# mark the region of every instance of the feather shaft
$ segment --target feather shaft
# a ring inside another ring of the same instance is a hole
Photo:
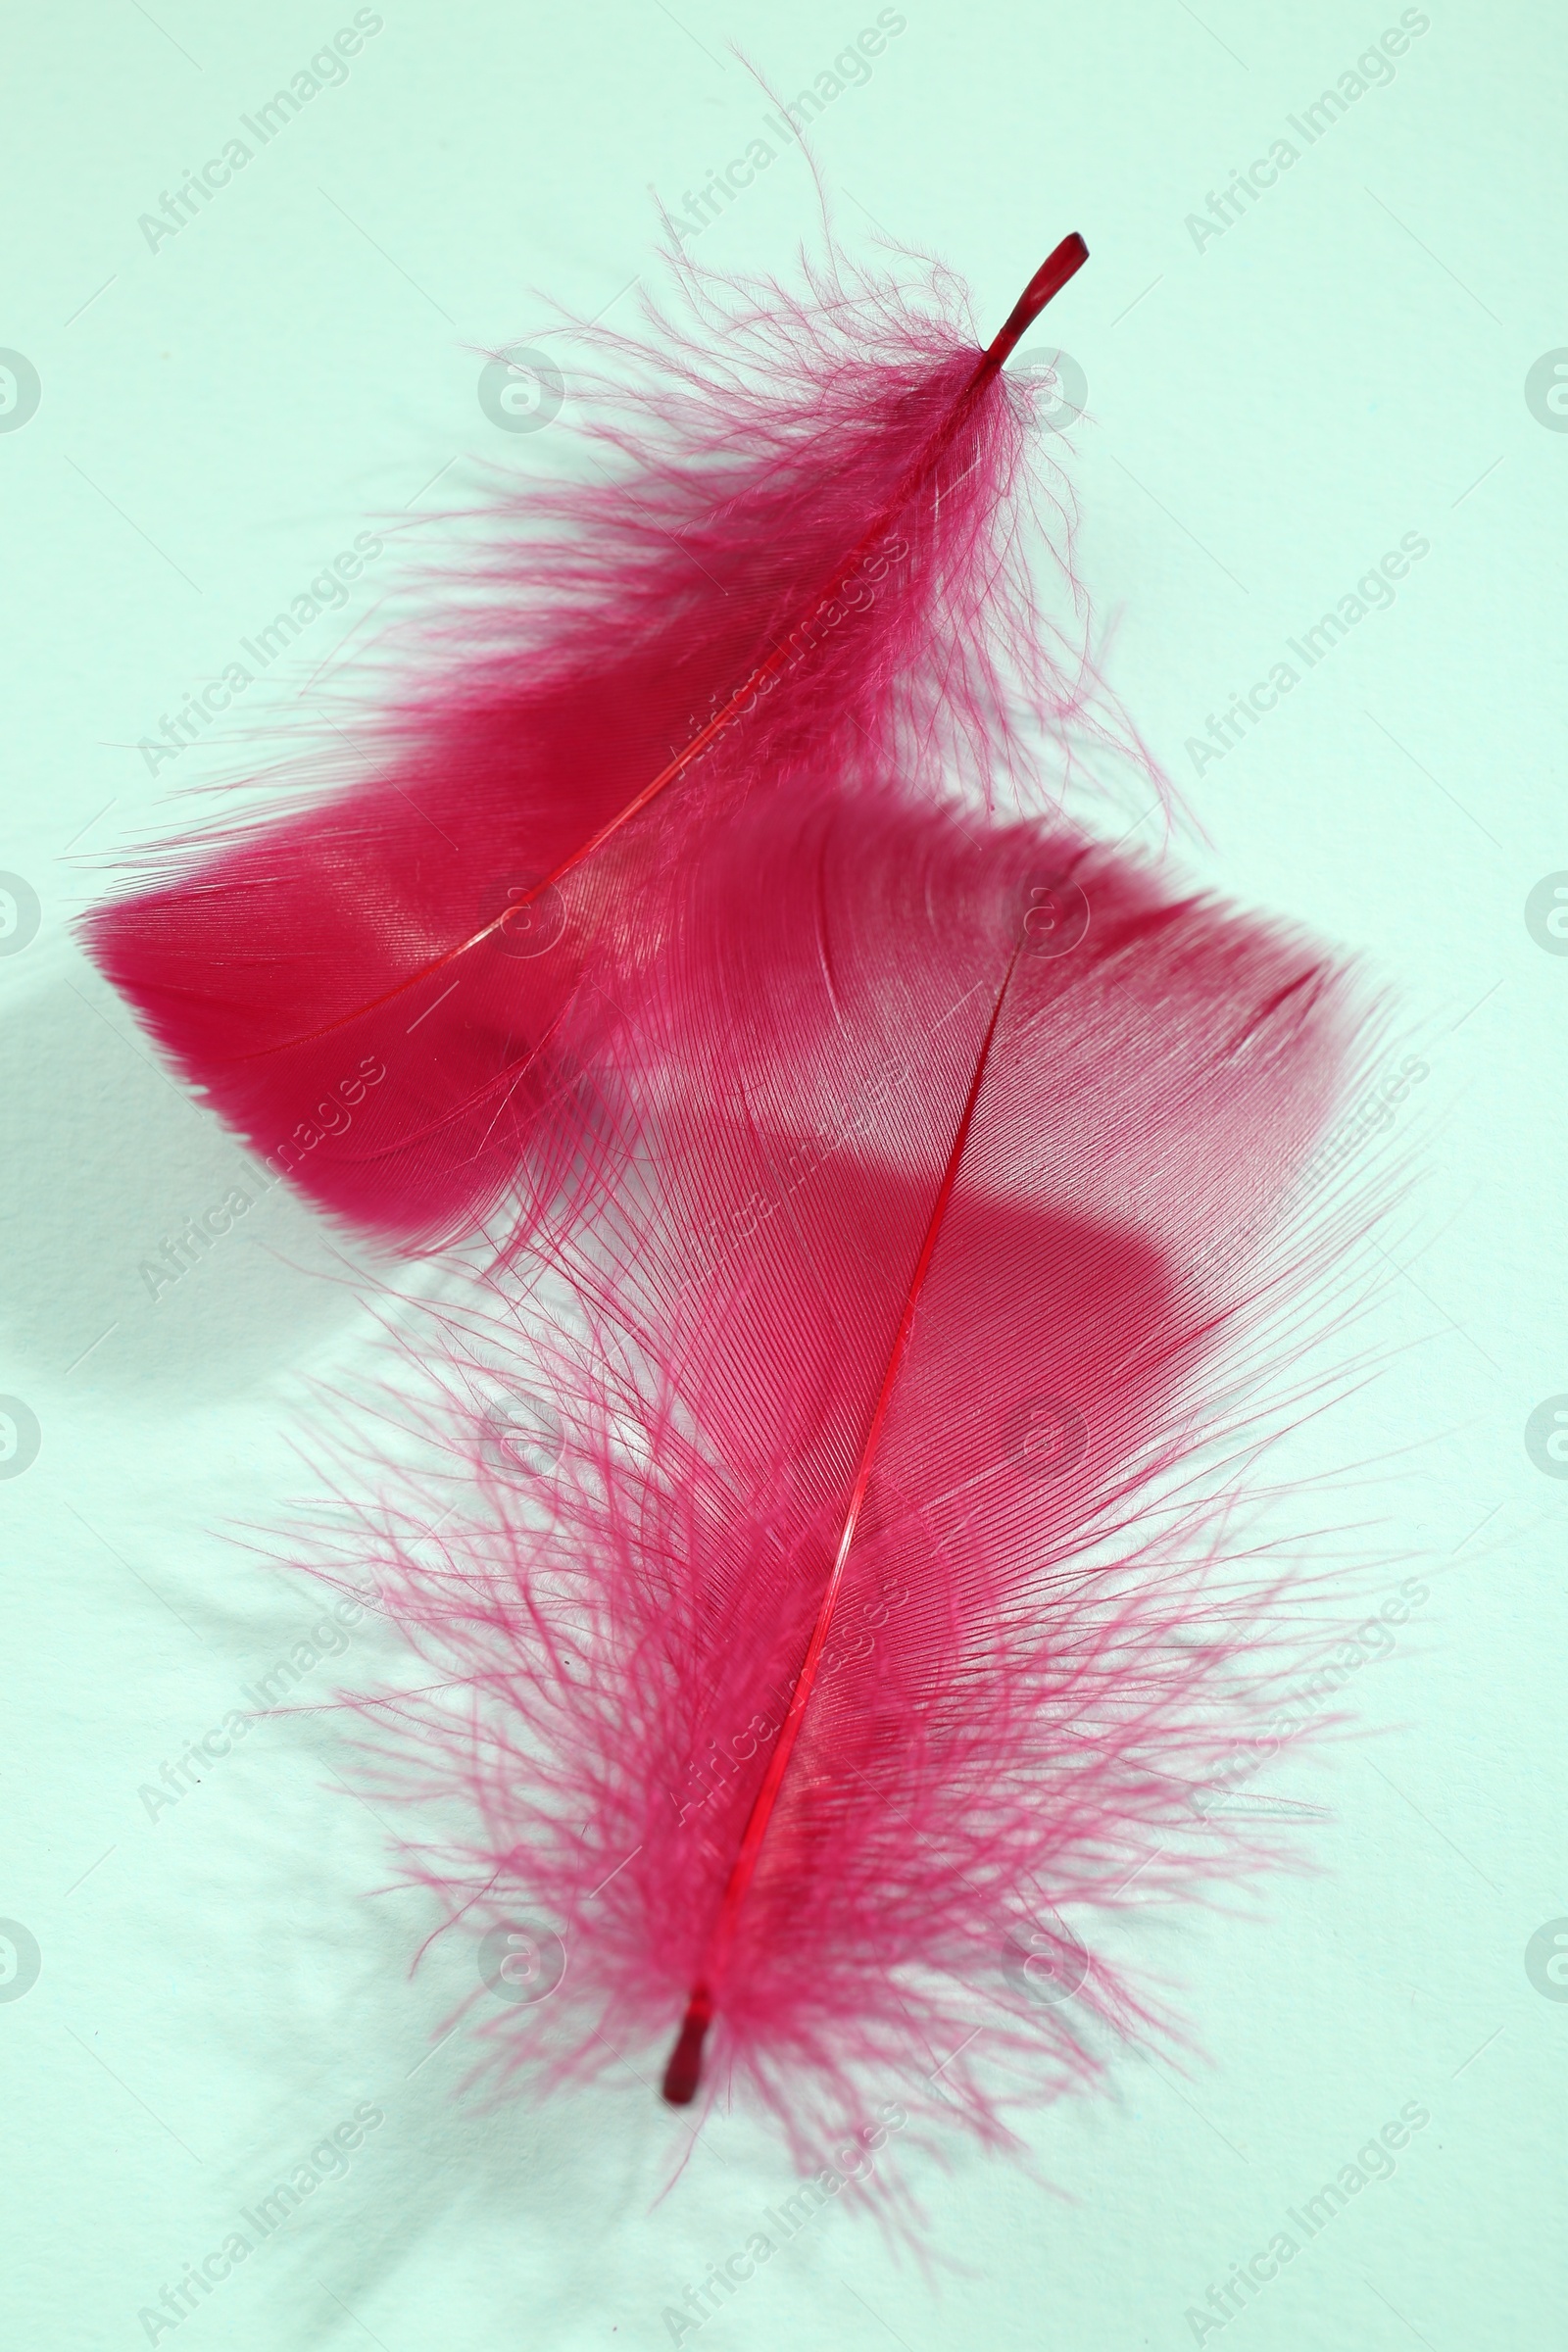
[[[1087,244],[1077,232],[1072,232],[1052,252],[1025,290],[986,353],[973,383],[977,385],[1000,368],[1033,321],[1089,258]]]
[[[690,2104],[701,2079],[701,2052],[738,1915],[750,1888],[759,1858],[815,1685],[869,1485],[878,1443],[908,1348],[918,1308],[968,1141],[1001,1017],[1020,951],[1015,947],[996,998],[910,1282],[885,1372],[871,1414],[840,1538],[816,1618],[766,1774],[755,1799],[712,1933],[702,1978],[695,1986],[663,2080],[662,2095],[669,2104]]]

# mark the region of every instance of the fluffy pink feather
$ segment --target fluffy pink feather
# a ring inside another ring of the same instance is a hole
[[[1290,1181],[1335,1099],[1350,1024],[1342,981],[1314,951],[1200,899],[1174,900],[1118,858],[1027,825],[975,837],[955,816],[867,793],[760,811],[712,850],[679,934],[642,974],[619,1046],[624,1178],[606,1216],[563,1252],[586,1334],[524,1370],[516,1274],[496,1273],[465,1310],[461,1358],[487,1362],[488,1402],[453,1381],[433,1411],[431,1480],[377,1524],[387,1606],[431,1665],[438,1694],[370,1704],[383,1793],[461,1798],[471,1833],[414,1850],[412,1866],[463,1917],[559,1933],[567,1961],[544,2044],[532,2010],[493,2017],[505,2063],[591,2073],[621,2054],[677,2101],[750,2085],[797,2131],[848,2116],[890,2072],[995,2136],[1003,2105],[1090,2076],[1095,2024],[1136,2008],[1102,1960],[1054,2006],[1032,1997],[1080,1951],[1060,1913],[1193,1888],[1236,1829],[1192,1803],[1276,1665],[1278,1580],[1257,1563],[1231,1562],[1188,1481],[1218,1364],[1256,1368],[1303,1272],[1280,1222]],[[496,1447],[495,1369],[542,1388],[563,1450],[545,1477]]]
[[[1072,237],[1047,263],[989,350],[978,350],[940,272],[918,287],[851,273],[835,255],[801,301],[686,271],[692,325],[662,319],[647,344],[600,335],[616,380],[573,385],[584,430],[576,476],[502,497],[489,552],[448,581],[424,617],[416,684],[395,671],[352,786],[318,775],[300,806],[268,822],[207,829],[154,862],[152,886],[98,909],[85,925],[90,950],[181,1071],[251,1146],[328,1209],[403,1244],[435,1245],[467,1230],[522,1180],[524,1239],[566,1187],[581,1203],[602,1168],[599,1118],[582,1077],[612,1044],[623,998],[670,929],[706,850],[748,798],[795,793],[803,768],[851,789],[867,775],[967,772],[983,789],[1025,790],[1043,736],[1139,752],[1097,689],[1084,641],[1048,623],[1031,577],[1025,518],[1045,502],[1026,452],[1028,400],[1000,368],[1031,318],[1086,257]],[[1064,564],[1071,518],[1057,492],[1050,543]]]

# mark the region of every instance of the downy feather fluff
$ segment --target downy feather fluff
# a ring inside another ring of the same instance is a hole
[[[602,373],[573,375],[568,413],[579,420],[573,473],[499,493],[486,546],[425,588],[412,640],[395,632],[346,785],[331,760],[309,772],[281,814],[207,826],[154,859],[139,889],[87,918],[87,946],[183,1075],[264,1158],[326,1208],[396,1243],[428,1248],[469,1231],[506,1194],[524,1241],[566,1192],[576,1213],[610,1170],[586,1075],[612,1045],[625,993],[665,937],[707,850],[747,803],[832,777],[845,792],[887,772],[966,777],[981,803],[1062,783],[1086,756],[1145,757],[1098,682],[1070,565],[1072,517],[1058,470],[1029,454],[1029,395],[1000,368],[1025,323],[1085,257],[1081,239],[1066,239],[985,353],[976,346],[957,287],[939,270],[896,280],[855,271],[833,252],[798,297],[681,267],[686,320],[652,312],[644,342],[596,332]],[[1031,566],[1043,549],[1067,595],[1060,619]]]
[[[1151,2001],[1092,1949],[1095,1908],[1152,1902],[1273,1849],[1193,1798],[1295,1651],[1287,1581],[1274,1565],[1226,1553],[1223,1487],[1196,1476],[1219,1375],[1246,1388],[1280,1354],[1311,1268],[1284,1211],[1291,1181],[1335,1102],[1353,1023],[1342,976],[1313,949],[1200,898],[1174,896],[1118,857],[1034,824],[993,830],[870,790],[760,810],[717,844],[665,954],[643,969],[616,1053],[623,1177],[605,1214],[557,1252],[573,1306],[549,1342],[520,1270],[492,1267],[453,1312],[453,1357],[426,1423],[431,1464],[365,1532],[389,1611],[422,1658],[421,1694],[365,1699],[371,1794],[460,1804],[468,1828],[410,1837],[407,1865],[467,1929],[509,1923],[564,1952],[564,1974],[541,2008],[485,2002],[497,2063],[569,2077],[626,2063],[672,2098],[755,2096],[778,2114],[803,2152],[887,2091],[1002,2139],[1006,2107],[1092,2078],[1098,2029],[1151,2018]],[[550,1437],[521,1454],[497,1444],[497,1379],[522,1427]]]

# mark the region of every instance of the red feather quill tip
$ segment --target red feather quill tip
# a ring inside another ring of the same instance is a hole
[[[977,839],[955,815],[872,793],[763,808],[713,847],[678,936],[641,973],[616,1048],[625,1185],[558,1253],[584,1336],[518,1351],[525,1285],[502,1268],[452,1306],[454,1353],[434,1412],[437,1457],[375,1531],[375,1574],[435,1695],[366,1700],[373,1798],[463,1799],[472,1836],[413,1849],[412,1870],[463,1921],[520,1927],[564,1960],[549,2031],[531,2008],[491,2018],[500,2063],[567,2078],[662,2049],[666,2100],[751,2088],[805,2146],[888,2085],[1003,2139],[1002,2109],[1092,2079],[1095,2032],[1154,2013],[1065,1919],[1186,1891],[1266,1849],[1193,1802],[1298,1652],[1282,1574],[1224,1548],[1222,1494],[1203,1506],[1195,1456],[1223,1416],[1205,1404],[1222,1366],[1260,1368],[1313,1269],[1283,1212],[1291,1181],[1335,1101],[1351,1024],[1341,978],[1311,950],[1203,901],[1173,899],[1125,862],[1065,834],[1017,826]],[[499,1348],[530,1465],[497,1449]]]
[[[1031,320],[1088,256],[1074,235],[1054,252],[983,353],[945,318],[921,316],[878,280],[835,281],[816,310],[730,298],[692,278],[705,331],[642,346],[606,337],[623,375],[642,368],[634,395],[583,386],[583,478],[502,500],[493,554],[424,627],[426,684],[395,683],[369,740],[367,776],[269,821],[207,829],[153,862],[153,887],[96,909],[84,926],[89,951],[185,1077],[265,1159],[330,1211],[402,1245],[436,1246],[470,1230],[531,1171],[516,1237],[526,1241],[566,1192],[576,1214],[601,1170],[583,1074],[612,1045],[623,990],[671,926],[706,845],[757,794],[793,794],[803,765],[854,786],[887,771],[967,774],[983,791],[1028,791],[1044,738],[1143,757],[1094,679],[1085,640],[1044,620],[1019,516],[1042,503],[1030,484],[1026,394],[1004,391],[1000,367]]]

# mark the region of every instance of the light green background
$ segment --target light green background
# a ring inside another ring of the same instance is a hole
[[[1091,387],[1079,458],[1085,575],[1117,630],[1111,673],[1208,830],[1189,865],[1363,954],[1432,1067],[1394,1138],[1422,1183],[1386,1235],[1374,1382],[1293,1446],[1296,1519],[1346,1527],[1347,1553],[1429,1578],[1433,1599],[1350,1693],[1371,1732],[1309,1782],[1288,1754],[1269,1792],[1332,1807],[1313,1877],[1272,1886],[1254,1918],[1133,1920],[1123,1944],[1186,1989],[1203,2057],[1124,2057],[1109,2095],[1039,2120],[1039,2182],[955,2145],[950,2171],[889,2152],[929,2214],[930,2278],[843,2201],[701,2331],[705,2347],[1178,2347],[1196,2340],[1185,2313],[1410,2100],[1432,2124],[1213,2343],[1264,2352],[1560,2346],[1567,2010],[1526,1980],[1526,1940],[1568,1907],[1560,1702],[1567,1491],[1526,1458],[1525,1417],[1567,1384],[1561,1042],[1568,968],[1526,932],[1526,892],[1568,861],[1560,727],[1567,438],[1529,414],[1526,370],[1567,340],[1560,10],[1431,3],[1429,31],[1236,225],[1199,248],[1185,220],[1399,18],[1392,4],[1152,0],[1074,9],[906,0],[907,28],[817,125],[816,152],[846,239],[886,231],[951,259],[994,324],[1048,247],[1078,226],[1094,258],[1052,318]],[[646,2347],[669,2341],[659,2315],[792,2185],[776,2141],[745,2118],[712,2123],[660,2203],[674,2126],[639,2083],[486,2118],[458,2103],[464,2038],[426,2051],[472,1960],[456,1948],[408,1981],[425,1913],[385,1895],[383,1827],[336,1787],[343,1731],[328,1711],[274,1717],[154,1823],[137,1789],[230,1707],[312,1614],[221,1532],[276,1524],[311,1487],[292,1447],[302,1386],[357,1345],[358,1312],[315,1220],[277,1195],[155,1306],[137,1263],[233,1181],[233,1148],[169,1085],[66,931],[98,885],[82,858],[167,823],[163,796],[233,761],[194,751],[155,781],[133,747],[368,523],[469,497],[482,462],[535,463],[476,403],[480,354],[538,331],[546,295],[593,313],[652,267],[656,215],[752,138],[764,104],[730,41],[786,93],[812,79],[877,13],[845,0],[609,0],[569,9],[392,0],[343,86],[325,91],[179,236],[149,252],[136,220],[318,49],[351,9],[64,0],[6,22],[4,344],[37,367],[42,405],[0,448],[6,711],[0,862],[38,891],[44,927],[0,968],[5,1296],[0,1383],[39,1416],[42,1452],[0,1490],[6,1715],[1,1909],[38,1938],[42,1976],[1,2010],[8,2343],[110,2352],[147,2340],[136,2314],[363,2100],[386,2114],[351,2164],[173,2331],[180,2346]],[[1241,747],[1196,777],[1185,741],[1409,530],[1432,554]],[[788,157],[706,235],[705,258],[783,267],[816,219],[808,174]],[[390,558],[311,631],[280,702],[374,609]],[[369,1630],[343,1670],[378,1671]],[[240,714],[270,742],[262,688]]]

